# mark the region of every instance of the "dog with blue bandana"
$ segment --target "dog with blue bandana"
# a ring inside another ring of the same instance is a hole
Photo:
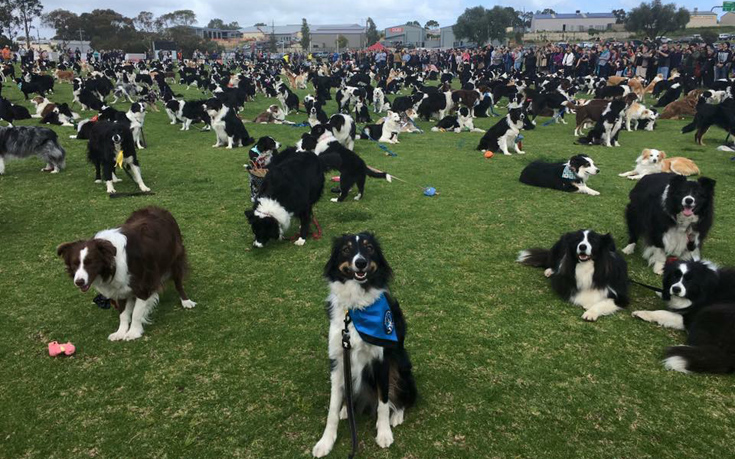
[[[330,453],[336,440],[339,420],[347,418],[348,414],[344,372],[343,347],[348,348],[354,411],[377,412],[377,444],[384,449],[394,443],[392,429],[403,422],[405,410],[415,404],[417,391],[412,372],[412,365],[404,345],[406,334],[406,323],[398,302],[389,292],[388,285],[392,277],[392,271],[382,252],[377,239],[370,232],[340,236],[334,242],[331,256],[325,267],[324,274],[329,284],[330,294],[327,300],[327,310],[330,321],[328,350],[331,363],[331,392],[327,424],[322,437],[312,450],[313,457],[324,457]]]
[[[522,183],[533,186],[549,188],[567,192],[576,192],[594,196],[598,196],[600,193],[588,187],[587,182],[590,176],[600,174],[600,169],[596,167],[592,159],[585,155],[574,155],[570,160],[565,163],[548,163],[540,161],[533,162],[523,169],[519,179]]]

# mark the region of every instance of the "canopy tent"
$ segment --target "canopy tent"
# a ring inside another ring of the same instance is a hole
[[[382,43],[378,42],[367,48],[368,51],[383,51],[387,49]]]

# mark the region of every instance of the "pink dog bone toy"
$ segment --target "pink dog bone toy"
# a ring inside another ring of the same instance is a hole
[[[49,351],[49,355],[53,357],[62,354],[62,353],[68,356],[75,353],[75,346],[69,342],[65,344],[60,344],[56,341],[52,341],[54,342],[49,343],[48,347]]]

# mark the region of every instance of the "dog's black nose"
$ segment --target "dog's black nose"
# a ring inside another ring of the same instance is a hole
[[[75,281],[75,285],[79,286],[80,287],[84,285],[85,285],[85,281],[82,279],[78,279],[76,280]]]
[[[580,244],[578,248],[580,252],[586,252],[587,250],[587,245],[585,244]]]
[[[671,289],[671,292],[676,295],[680,294],[681,292],[681,287],[677,286],[673,286]]]
[[[688,206],[690,206],[694,204],[694,199],[690,197],[686,197],[684,200],[684,204]]]
[[[355,265],[358,269],[363,270],[367,267],[368,263],[366,262],[368,261],[363,258],[362,258],[355,260]]]

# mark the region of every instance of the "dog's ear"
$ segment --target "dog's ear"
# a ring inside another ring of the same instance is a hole
[[[648,148],[642,150],[641,156],[643,160],[648,160],[650,157],[650,149],[646,149]]]
[[[57,246],[56,250],[57,256],[65,258],[66,256],[74,247],[83,242],[82,240],[77,240],[79,241],[69,242],[63,243],[58,246]]]
[[[667,155],[666,155],[665,151],[662,150],[658,153],[660,153],[660,158],[658,159],[662,160],[665,159]]]
[[[707,177],[702,177],[698,179],[698,182],[702,187],[710,196],[714,194],[714,190],[716,183],[716,181]]]
[[[601,248],[605,249],[611,252],[615,252],[616,248],[613,236],[609,233],[606,234],[601,236],[600,242]]]
[[[680,186],[686,184],[687,180],[685,176],[679,175],[678,174],[671,178],[671,179],[669,183],[672,188]]]

